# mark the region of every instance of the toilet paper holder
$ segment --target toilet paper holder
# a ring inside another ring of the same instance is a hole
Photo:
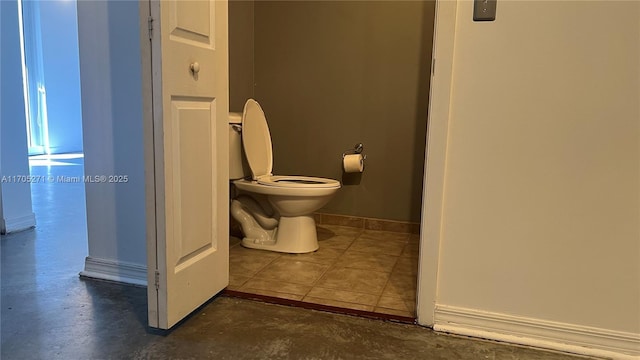
[[[343,152],[342,156],[343,158],[347,155],[356,154],[361,154],[363,150],[363,144],[361,143],[357,143],[354,147],[353,149],[348,149]],[[363,160],[366,160],[367,157],[365,153],[363,156]]]

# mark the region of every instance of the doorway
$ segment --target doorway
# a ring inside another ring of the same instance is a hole
[[[109,19],[117,19],[119,16],[127,20],[128,29],[133,31],[139,27],[141,36],[147,41],[141,41],[142,46],[148,42],[148,38],[156,39],[158,19],[154,17],[152,23],[141,8],[141,19],[132,19],[138,15],[134,13],[129,17],[125,17],[125,12],[120,10],[125,10],[124,5],[120,6],[121,3],[115,3],[108,6],[101,4],[90,7],[83,8],[90,17],[84,17],[87,19],[97,19],[102,20],[99,22],[86,20],[86,27],[97,28],[95,36],[90,38],[86,37],[86,43],[97,43],[95,39],[110,44],[109,49],[112,53],[108,61],[96,61],[104,57],[104,50],[99,46],[90,46],[91,52],[86,52],[88,61],[83,61],[83,72],[87,69],[87,87],[83,82],[83,89],[87,88],[87,93],[93,93],[100,96],[87,99],[89,111],[94,112],[97,119],[105,119],[105,124],[108,127],[105,132],[108,136],[105,137],[103,148],[110,150],[114,148],[114,144],[119,144],[118,149],[123,148],[124,143],[133,146],[137,143],[138,138],[134,136],[125,136],[115,130],[126,130],[124,125],[134,122],[120,121],[121,128],[112,128],[108,126],[115,122],[115,118],[123,117],[128,118],[129,113],[136,115],[143,110],[145,119],[145,128],[144,130],[146,139],[153,138],[154,131],[161,131],[157,129],[158,121],[154,122],[152,107],[157,103],[151,104],[147,99],[141,103],[145,106],[139,110],[140,104],[139,98],[132,94],[131,88],[137,86],[137,77],[127,76],[120,77],[117,75],[123,73],[130,74],[129,68],[123,72],[124,66],[116,66],[125,60],[129,63],[136,60],[135,51],[138,47],[119,46],[117,41],[122,41],[129,45],[125,40],[131,38],[129,31],[123,32],[113,30],[117,27],[109,22],[104,21],[107,17],[100,15],[109,10]],[[106,204],[110,209],[117,210],[118,216],[115,220],[107,219],[106,220],[116,224],[116,220],[120,220],[131,206],[140,204],[139,198],[132,198],[133,195],[139,195],[143,193],[141,190],[134,193],[130,192],[115,193],[108,199],[114,203],[112,205],[108,200]],[[124,248],[117,239],[117,236],[104,236],[104,241],[99,242],[102,244],[108,243],[113,245],[117,251],[103,254],[102,258],[115,259],[113,266],[119,266],[118,261],[126,260],[132,263],[135,259],[135,264],[144,264],[144,260],[140,260],[139,257],[129,256],[123,256],[124,252],[120,253],[117,249]],[[154,150],[162,149],[163,145],[147,141],[145,144],[145,149],[146,153],[144,166],[136,166],[138,170],[144,168],[147,174],[154,174],[153,161]],[[130,161],[133,154],[138,154],[142,152],[136,147],[122,150],[123,156],[114,156],[112,160],[114,165],[119,166],[127,166],[136,161]],[[157,272],[154,279],[154,270],[153,263],[155,252],[147,251],[149,257],[154,257],[153,259],[148,259],[148,284],[153,284],[154,281],[158,277]],[[142,75],[143,81],[145,97],[150,91],[150,72],[143,68]],[[87,196],[89,205],[104,207],[103,203],[94,200],[102,200],[102,197],[91,199]],[[149,62],[150,64],[151,51],[147,52],[143,51],[142,57],[143,61],[143,66]],[[148,212],[147,217],[147,224],[151,224],[154,230],[155,226],[152,216]],[[129,228],[134,230],[139,229],[139,221],[135,222],[132,221]],[[151,240],[155,240],[155,234],[150,232],[149,228],[147,228],[147,234]],[[129,244],[130,242],[126,244],[127,248],[134,247],[138,251],[137,243]],[[150,187],[147,178],[147,196],[150,188],[154,192],[153,183]],[[130,218],[134,220],[141,217],[127,216],[127,222]],[[147,34],[149,27],[153,28],[152,34]],[[128,109],[126,114],[119,110],[124,108]],[[153,203],[151,210],[155,210],[157,203]],[[157,53],[152,57],[156,59],[160,58]],[[118,103],[111,99],[117,96]],[[106,86],[102,86],[105,82],[101,80],[106,78]],[[139,238],[134,236],[127,236],[127,238]],[[190,76],[188,70],[184,76]],[[420,195],[415,201],[420,202]],[[159,191],[165,191],[164,186]],[[165,235],[163,233],[157,236],[160,237]],[[106,74],[106,76],[98,76],[101,74]],[[420,174],[420,182],[422,179],[422,174]],[[145,213],[138,211],[139,215]],[[138,73],[133,68],[134,74]],[[117,65],[109,65],[114,62]],[[132,254],[131,250],[126,254]],[[118,26],[119,30],[123,26]],[[112,90],[117,88],[117,92]],[[222,123],[219,128],[223,128]],[[409,132],[413,135],[413,130]],[[116,155],[120,154],[116,150]],[[225,181],[227,187],[229,183]],[[118,140],[122,140],[121,142],[117,143]],[[107,72],[110,69],[112,73]],[[222,171],[227,168],[221,168]],[[134,24],[134,20],[138,20]],[[186,69],[190,69],[187,65]],[[91,87],[95,84],[95,88]],[[105,87],[107,91],[103,91]],[[87,207],[91,210],[91,206]],[[224,105],[226,108],[226,101]],[[150,206],[146,208],[149,210]]]
[[[237,292],[411,318],[415,318],[416,287],[428,100],[435,2],[261,2],[231,1],[229,15],[230,47],[230,112],[240,112],[247,97],[256,98],[264,108],[272,136],[275,173],[311,175],[341,180],[344,188],[317,216],[320,248],[316,253],[304,255],[288,255],[245,249],[233,237],[230,246],[230,289]],[[368,157],[363,174],[343,174],[337,155],[356,142],[362,142]]]
[[[59,247],[66,250],[60,256],[72,258],[79,265],[87,254],[87,244],[84,175],[84,165],[81,110],[78,38],[76,1],[49,1],[17,0],[20,46],[25,121],[28,149],[29,174],[33,180],[30,185],[32,207],[35,214],[37,229],[31,230],[37,238],[51,226],[56,226],[65,237],[79,242],[73,248]],[[15,156],[27,156],[16,152]]]
[[[18,0],[23,83],[25,106],[27,135],[29,155],[76,153],[82,153],[82,130],[79,61],[78,36],[76,1],[48,1]]]

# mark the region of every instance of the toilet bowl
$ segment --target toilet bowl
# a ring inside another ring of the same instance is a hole
[[[313,213],[328,203],[341,186],[339,181],[331,179],[303,176],[280,176],[272,174],[273,158],[271,138],[266,118],[259,104],[254,99],[248,99],[241,117],[241,127],[230,118],[231,134],[236,139],[230,139],[230,156],[231,168],[230,175],[233,184],[240,194],[231,201],[230,213],[232,217],[240,223],[244,237],[241,243],[244,247],[289,253],[307,253],[318,249],[316,226]],[[237,154],[241,151],[237,137],[241,134],[242,147],[251,175],[241,178],[248,171],[242,170],[242,164],[237,163],[243,158]]]

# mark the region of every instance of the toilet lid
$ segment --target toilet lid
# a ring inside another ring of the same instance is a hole
[[[248,99],[244,107],[242,122],[242,143],[248,163],[252,173],[253,180],[257,180],[260,177],[272,174],[273,162],[272,144],[269,130],[265,115],[260,105],[254,99]]]

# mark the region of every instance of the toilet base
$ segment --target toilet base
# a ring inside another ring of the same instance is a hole
[[[278,227],[275,233],[275,244],[255,243],[253,240],[245,238],[242,241],[242,246],[249,248],[288,253],[307,253],[315,251],[319,248],[317,237],[317,233],[315,221],[312,215],[288,217],[280,216]]]

